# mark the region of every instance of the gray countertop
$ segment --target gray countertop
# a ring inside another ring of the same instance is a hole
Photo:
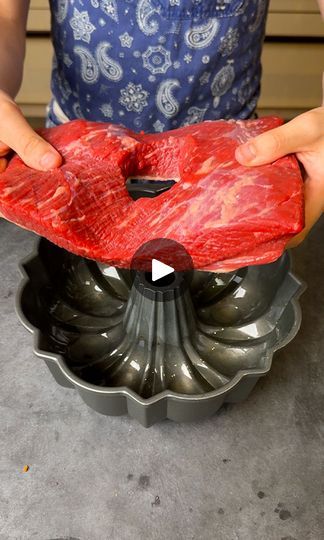
[[[0,434],[0,540],[141,540],[145,538],[157,540],[320,540],[324,535],[324,257],[324,220],[318,224],[304,244],[294,251],[294,270],[307,283],[308,288],[301,298],[303,317],[302,328],[293,342],[276,354],[270,374],[260,381],[246,402],[223,407],[213,418],[200,423],[178,424],[167,421],[146,429],[128,417],[104,417],[87,408],[75,391],[57,386],[42,360],[35,357],[32,351],[32,337],[18,322],[14,309],[14,299],[19,279],[18,262],[31,251],[34,240],[33,235],[0,219]],[[25,465],[29,466],[29,472],[22,472]]]

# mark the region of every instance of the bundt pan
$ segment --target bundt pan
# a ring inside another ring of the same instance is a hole
[[[247,397],[259,378],[270,370],[273,353],[288,343],[298,331],[301,320],[300,308],[297,300],[304,286],[290,271],[290,259],[287,253],[272,264],[248,267],[232,273],[220,274],[195,271],[186,287],[186,273],[182,274],[183,282],[176,277],[174,291],[171,284],[166,297],[152,285],[150,289],[142,274],[121,270],[76,256],[43,239],[36,242],[35,251],[19,266],[24,277],[16,297],[17,314],[24,325],[34,336],[34,353],[43,359],[59,384],[77,389],[84,401],[95,410],[106,415],[121,415],[127,413],[147,427],[164,418],[180,421],[197,421],[214,414],[224,402],[239,402]],[[130,195],[135,199],[142,196],[153,197],[169,188],[173,182],[153,182],[134,180],[127,185]]]
[[[290,271],[290,262],[287,252],[274,264],[244,268],[235,273],[219,274],[195,272],[189,289],[165,301],[141,293],[139,286],[132,285],[129,271],[122,271],[75,256],[55,246],[44,239],[39,239],[33,254],[20,264],[24,277],[17,295],[17,312],[24,326],[35,335],[34,350],[37,356],[43,358],[57,382],[64,386],[76,388],[85,402],[98,412],[109,415],[120,415],[127,412],[147,427],[164,418],[180,421],[199,420],[216,412],[224,402],[238,402],[246,398],[259,378],[270,370],[273,353],[292,339],[298,330],[301,318],[297,299],[304,286]]]

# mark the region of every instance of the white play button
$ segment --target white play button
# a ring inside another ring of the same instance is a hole
[[[154,282],[165,277],[165,276],[169,275],[175,271],[174,268],[158,260],[153,258],[152,261],[152,281]]]
[[[170,239],[156,238],[141,245],[134,254],[131,261],[131,275],[132,283],[139,293],[149,299],[159,302],[169,301],[179,297],[190,285],[193,272],[193,263],[191,257],[182,245]]]

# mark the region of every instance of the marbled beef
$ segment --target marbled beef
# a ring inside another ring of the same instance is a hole
[[[294,156],[287,156],[272,164],[253,168],[241,166],[234,157],[236,147],[250,138],[281,124],[281,119],[269,117],[256,120],[206,122],[159,134],[137,134],[121,126],[77,120],[55,128],[40,130],[41,135],[63,155],[64,161],[60,168],[49,172],[40,172],[27,167],[18,156],[13,157],[6,171],[0,175],[0,214],[9,220],[41,235],[73,253],[120,267],[129,267],[132,256],[142,244],[155,238],[170,238],[182,244],[192,257],[195,268],[219,271],[232,270],[242,266],[271,262],[281,255],[288,240],[303,228],[303,184],[298,164]],[[132,200],[126,188],[126,179],[131,177],[176,180],[172,188],[158,197]]]

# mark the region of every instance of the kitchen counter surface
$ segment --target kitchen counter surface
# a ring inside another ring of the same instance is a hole
[[[35,239],[32,234],[0,220],[0,523],[0,540],[207,540],[320,540],[324,533],[324,220],[322,220],[301,247],[294,251],[294,268],[297,275],[307,282],[308,288],[301,298],[303,317],[302,328],[293,342],[276,354],[270,374],[259,381],[246,403],[224,406],[213,418],[200,423],[178,424],[167,421],[146,429],[129,417],[103,417],[86,406],[76,392],[57,385],[42,360],[35,357],[32,351],[32,337],[18,321],[14,309],[14,299],[19,279],[18,262],[31,251]]]

